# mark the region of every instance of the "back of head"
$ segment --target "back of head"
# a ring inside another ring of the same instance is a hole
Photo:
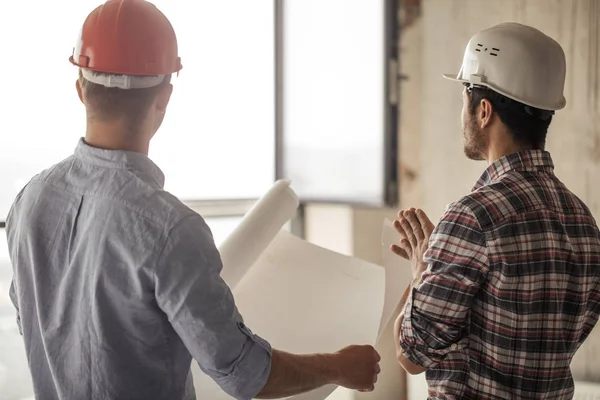
[[[555,111],[565,107],[566,100],[563,94],[566,74],[566,61],[564,51],[556,41],[535,28],[517,23],[503,23],[479,32],[473,36],[466,47],[461,68],[458,74],[444,74],[445,78],[464,83],[468,90],[472,107],[476,107],[484,97],[492,104],[500,119],[519,143],[537,148],[543,148],[548,127]]]
[[[123,118],[133,120],[143,117],[148,110],[161,86],[169,83],[171,75],[182,70],[181,60],[178,55],[177,39],[173,28],[168,19],[151,3],[144,0],[109,0],[102,5],[93,10],[84,22],[70,61],[80,68],[79,82],[89,115],[93,118],[104,120]]]

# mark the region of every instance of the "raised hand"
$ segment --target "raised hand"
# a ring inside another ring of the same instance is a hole
[[[423,257],[428,247],[430,236],[434,229],[434,225],[423,211],[412,209],[406,210],[401,210],[398,214],[398,219],[394,222],[394,226],[401,236],[400,245],[393,245],[391,249],[394,253],[406,259],[411,261],[413,281],[420,282],[421,274],[426,270],[427,266],[423,261]]]

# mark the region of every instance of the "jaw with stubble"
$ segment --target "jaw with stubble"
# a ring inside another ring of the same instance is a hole
[[[463,147],[464,153],[468,159],[479,161],[484,160],[484,156],[483,156],[485,144],[483,134],[472,121],[467,121],[465,125],[462,130],[463,140]]]

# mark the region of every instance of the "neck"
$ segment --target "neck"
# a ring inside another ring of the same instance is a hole
[[[492,148],[487,152],[486,159],[488,161],[488,165],[490,165],[501,158],[510,154],[526,150],[525,148],[518,146],[511,147],[499,148]]]
[[[490,165],[499,159],[510,154],[532,149],[532,147],[520,144],[514,141],[513,137],[508,132],[504,131],[494,134],[490,134],[489,137],[494,139],[489,142],[488,148],[484,155],[489,165]]]
[[[149,149],[150,136],[139,133],[132,132],[131,129],[126,128],[122,122],[96,122],[88,121],[86,132],[85,140],[87,144],[93,147],[109,150],[120,150],[134,152],[148,155]]]

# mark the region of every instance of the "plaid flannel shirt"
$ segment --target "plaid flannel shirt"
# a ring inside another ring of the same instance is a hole
[[[400,335],[401,345],[406,358],[426,369],[430,399],[517,399],[526,398],[567,399],[573,397],[574,387],[570,366],[574,354],[591,332],[598,319],[600,311],[600,235],[595,221],[586,205],[566,188],[554,174],[550,154],[538,149],[507,155],[489,166],[469,195],[450,205],[430,238],[430,246],[424,258],[428,266],[420,285],[413,289],[408,299]]]

